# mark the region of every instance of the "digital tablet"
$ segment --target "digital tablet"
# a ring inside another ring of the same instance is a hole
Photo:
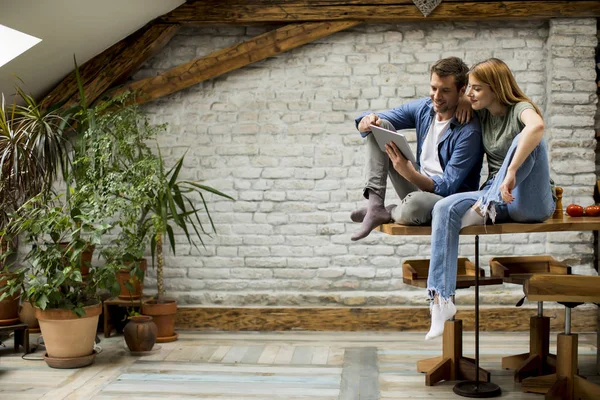
[[[383,152],[387,152],[386,151],[385,145],[390,142],[394,142],[405,158],[412,162],[416,165],[416,159],[410,147],[406,138],[403,134],[385,129],[374,125],[370,125],[371,131],[375,138],[378,145]]]

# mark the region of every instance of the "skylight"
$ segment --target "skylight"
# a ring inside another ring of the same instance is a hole
[[[0,24],[0,47],[2,50],[0,53],[0,67],[7,63],[18,56],[37,44],[43,40],[33,36],[23,33]]]

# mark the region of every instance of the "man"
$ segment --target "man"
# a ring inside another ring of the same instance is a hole
[[[431,212],[436,202],[442,198],[457,192],[478,190],[483,153],[480,124],[476,118],[467,123],[461,123],[455,116],[459,101],[466,89],[468,68],[460,58],[450,57],[436,62],[430,69],[430,97],[412,101],[397,108],[381,113],[364,113],[355,120],[357,128],[367,142],[366,182],[363,194],[368,201],[367,207],[351,212],[352,221],[362,223],[360,228],[350,239],[354,241],[364,238],[377,226],[392,221],[408,225],[431,224]],[[381,151],[370,131],[371,124],[392,130],[415,128],[417,136],[417,169],[402,154],[393,142],[386,144],[386,152]],[[384,206],[387,179],[388,175],[402,202],[398,205]]]

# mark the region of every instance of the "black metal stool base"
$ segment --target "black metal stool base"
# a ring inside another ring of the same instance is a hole
[[[501,395],[501,388],[497,385],[493,383],[489,382],[464,381],[458,383],[454,386],[453,390],[456,394],[464,397],[477,398],[487,398],[496,397]]]

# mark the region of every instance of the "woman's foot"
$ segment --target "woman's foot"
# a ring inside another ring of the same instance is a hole
[[[482,217],[484,217],[484,213],[482,209],[482,203],[481,198],[476,201],[476,203],[469,209],[472,210],[477,214]]]
[[[461,228],[463,228],[469,226],[480,225],[484,225],[485,221],[485,218],[475,209],[470,207],[462,218],[461,224]]]
[[[444,330],[444,326],[446,321],[451,319],[456,313],[456,307],[452,301],[444,301],[440,304],[439,302],[432,305],[431,312],[431,324],[430,331],[426,335],[425,340],[430,340],[439,336],[443,334]]]

